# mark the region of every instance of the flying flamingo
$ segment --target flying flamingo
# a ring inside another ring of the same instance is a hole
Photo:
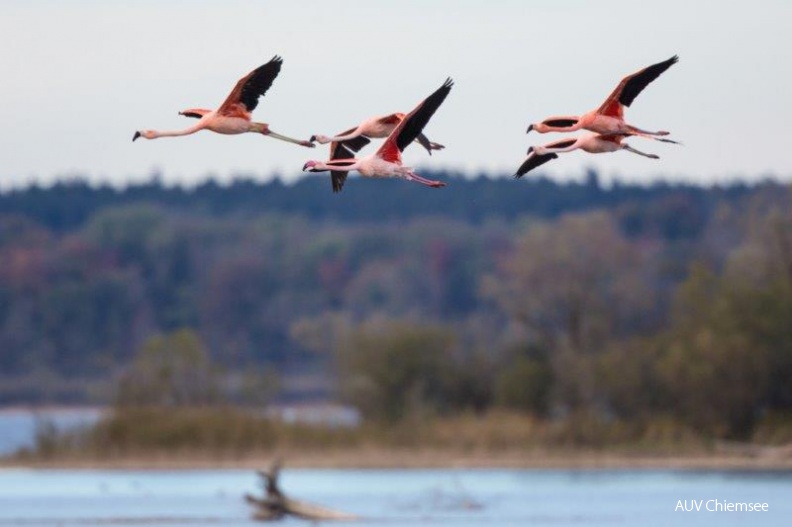
[[[340,192],[349,171],[356,170],[364,177],[383,178],[397,177],[416,182],[432,187],[443,187],[446,183],[426,179],[415,173],[412,168],[402,165],[401,152],[417,138],[437,109],[445,99],[453,86],[453,81],[449,78],[445,83],[402,119],[375,153],[360,159],[352,157],[342,158],[337,156],[350,154],[343,143],[339,143],[331,154],[331,159],[327,161],[310,160],[304,164],[303,171],[316,172],[331,171],[333,192]]]
[[[558,153],[570,152],[579,149],[592,154],[614,152],[620,150],[624,150],[653,159],[658,159],[659,156],[639,151],[622,142],[624,138],[640,134],[613,134],[609,135],[595,134],[588,134],[573,138],[559,140],[542,146],[530,147],[527,152],[528,156],[514,175],[515,178],[520,178],[528,172],[558,157]]]
[[[624,134],[641,135],[653,138],[668,135],[667,131],[651,132],[637,128],[626,123],[624,119],[624,107],[629,107],[642,90],[679,60],[676,55],[667,60],[647,67],[624,78],[600,107],[581,116],[556,116],[548,118],[541,122],[529,125],[527,133],[535,130],[540,133],[555,132],[566,132],[584,129],[601,134]]]
[[[339,135],[332,137],[318,134],[311,137],[310,141],[316,141],[321,144],[334,143],[348,143],[351,139],[361,138],[357,141],[346,145],[356,152],[369,143],[371,138],[385,138],[389,136],[394,129],[405,117],[404,113],[397,112],[389,115],[375,117],[365,120],[355,127],[340,133]],[[433,150],[440,150],[445,147],[440,144],[429,141],[425,135],[422,133],[414,140],[419,143],[431,154]]]
[[[254,70],[239,80],[232,91],[223,103],[217,110],[197,109],[187,109],[178,114],[199,119],[196,124],[184,130],[163,132],[152,130],[145,130],[134,132],[133,141],[140,137],[148,139],[189,135],[204,129],[223,134],[260,133],[274,138],[308,147],[316,146],[309,141],[295,139],[275,133],[270,129],[268,124],[252,122],[251,113],[257,106],[259,98],[264,95],[280,72],[282,61],[281,57],[275,56],[270,61]]]

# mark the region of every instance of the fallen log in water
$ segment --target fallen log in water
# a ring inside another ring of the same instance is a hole
[[[312,521],[347,521],[359,519],[356,515],[346,513],[286,497],[280,488],[278,480],[281,466],[280,460],[276,460],[268,471],[258,471],[265,493],[262,499],[249,494],[244,495],[245,500],[256,508],[252,518],[262,521],[270,521],[282,519],[289,515]]]

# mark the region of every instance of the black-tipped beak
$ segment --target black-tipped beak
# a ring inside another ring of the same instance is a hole
[[[309,140],[312,143],[316,141],[316,135],[312,135]]]
[[[528,126],[526,133],[530,133],[533,129],[533,125],[532,124]]]
[[[527,151],[527,155],[530,155],[534,150],[534,148],[533,147],[529,147],[529,149]]]
[[[141,136],[141,133],[138,131],[136,131],[134,135],[132,140],[133,142]]]

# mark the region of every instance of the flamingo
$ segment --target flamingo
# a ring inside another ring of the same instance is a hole
[[[389,136],[393,130],[405,117],[404,113],[397,112],[389,115],[373,117],[362,122],[355,127],[340,133],[339,135],[332,137],[318,134],[311,137],[310,141],[315,141],[321,144],[334,143],[349,143],[346,145],[356,152],[369,143],[371,138],[385,138]],[[415,141],[421,144],[428,152],[431,156],[433,150],[442,150],[445,146],[430,141],[422,132],[416,137]],[[348,142],[353,139],[359,139],[355,142],[351,143]]]
[[[622,142],[624,138],[641,134],[608,134],[610,135],[592,133],[573,138],[559,140],[542,146],[530,147],[527,152],[528,156],[514,175],[515,178],[520,178],[528,172],[558,157],[558,153],[570,152],[579,149],[592,154],[614,152],[620,150],[624,150],[653,159],[659,159],[659,156],[642,152],[631,147],[627,144]]]
[[[333,192],[339,192],[344,185],[348,171],[357,170],[363,177],[384,178],[396,177],[417,182],[430,187],[444,187],[445,183],[424,178],[415,173],[412,168],[402,165],[401,152],[417,138],[437,109],[445,99],[453,86],[453,80],[448,78],[441,87],[423,101],[399,122],[387,138],[375,153],[360,159],[354,158],[343,143],[338,143],[331,153],[331,159],[327,161],[310,160],[304,164],[303,171],[314,172],[331,171]],[[351,141],[362,139],[358,136]],[[339,157],[347,154],[351,157]]]
[[[275,56],[270,61],[254,70],[239,80],[227,98],[217,110],[197,109],[188,109],[178,113],[180,115],[199,119],[196,124],[184,130],[163,132],[152,130],[146,130],[136,131],[133,137],[133,142],[140,137],[148,139],[189,135],[204,129],[223,134],[258,133],[285,141],[312,148],[316,146],[309,141],[295,139],[275,133],[270,129],[268,124],[253,122],[251,118],[251,113],[258,104],[259,97],[263,96],[271,86],[280,71],[282,63],[282,57]]]
[[[541,122],[529,125],[527,134],[534,130],[540,133],[555,132],[566,132],[584,129],[601,134],[609,134],[620,135],[624,134],[639,135],[654,138],[669,135],[667,131],[651,132],[637,128],[626,123],[624,119],[624,108],[629,107],[643,89],[679,60],[677,54],[667,60],[647,67],[623,78],[619,84],[600,107],[581,116],[555,116],[548,118]]]

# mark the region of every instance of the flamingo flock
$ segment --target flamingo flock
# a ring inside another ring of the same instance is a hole
[[[269,124],[252,121],[252,113],[280,73],[283,59],[276,55],[271,60],[242,77],[222,104],[215,110],[193,108],[181,111],[179,115],[199,120],[193,126],[177,131],[137,130],[132,139],[186,136],[205,129],[222,134],[255,133],[314,149],[315,143],[330,144],[328,160],[308,160],[303,167],[304,172],[329,172],[333,192],[341,192],[349,172],[358,171],[362,177],[379,178],[398,178],[435,188],[444,187],[445,183],[424,178],[402,162],[402,151],[416,141],[429,153],[445,149],[443,145],[430,141],[422,131],[449,94],[455,82],[450,78],[406,115],[398,112],[366,119],[356,126],[334,136],[315,134],[308,140],[295,139],[272,131]],[[668,138],[668,131],[648,131],[626,123],[623,112],[647,86],[678,61],[676,54],[667,60],[651,65],[623,78],[600,107],[582,115],[567,115],[553,116],[528,126],[527,133],[569,132],[586,130],[592,133],[529,147],[526,158],[513,177],[518,178],[564,153],[580,150],[594,154],[623,150],[652,159],[660,157],[635,149],[623,141],[628,138],[637,137],[675,144],[681,144]],[[383,139],[375,153],[359,158],[355,155],[374,139]]]

